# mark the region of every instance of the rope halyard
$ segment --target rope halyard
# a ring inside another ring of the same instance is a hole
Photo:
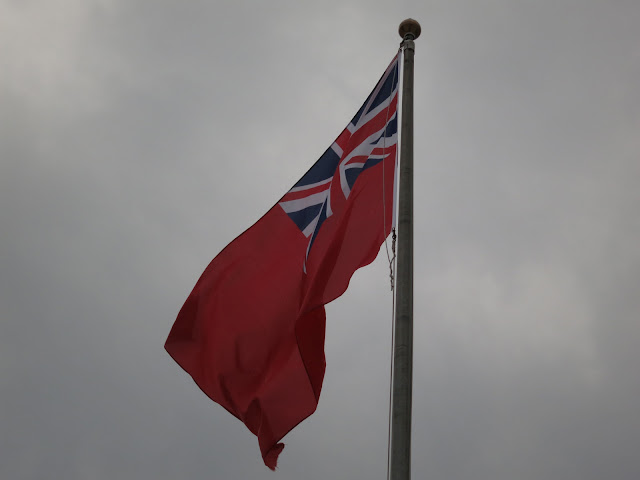
[[[397,236],[395,227],[392,227],[392,256],[389,261],[390,277],[391,291],[395,290],[394,289],[394,276],[396,253],[396,242]]]
[[[392,298],[391,347],[390,352],[389,389],[388,414],[388,431],[387,454],[387,472],[386,479],[390,480],[391,448],[392,403],[392,391],[394,363],[393,347],[395,342],[395,275],[396,241],[397,238],[395,225],[392,225],[392,245],[391,247],[392,255],[389,254],[386,231],[384,231],[384,243],[389,265],[390,287]],[[385,178],[383,174],[383,231],[386,226],[386,217]],[[401,44],[397,54],[398,60],[398,66],[394,73],[394,77],[393,81],[395,84],[396,73],[400,71],[400,61],[402,56],[403,48]],[[400,86],[400,79],[398,79],[397,102],[399,106]],[[398,158],[396,152],[396,157],[394,177],[394,184],[398,168],[397,164]],[[384,151],[386,147],[386,135],[383,145],[383,173],[384,171]],[[389,106],[387,109],[387,122],[388,120]],[[398,115],[398,109],[396,109],[396,115]],[[396,199],[394,197],[394,209]]]
[[[395,230],[395,226],[392,225],[393,238],[393,242],[392,246],[393,256],[390,255],[387,241],[386,224],[386,204],[385,171],[386,132],[383,136],[383,150],[382,154],[383,172],[382,178],[383,206],[383,231],[385,248],[388,260],[390,272],[390,283],[391,291],[394,291],[394,270],[393,263],[395,259],[395,241],[396,237]],[[400,58],[402,51],[402,47],[400,47],[397,54],[398,58],[398,66],[394,71],[392,85],[395,83],[396,75],[399,70]],[[389,118],[389,109],[391,105],[391,100],[387,107],[385,125],[387,125]],[[396,96],[399,96],[399,81],[398,84]],[[397,171],[397,164],[395,168]]]

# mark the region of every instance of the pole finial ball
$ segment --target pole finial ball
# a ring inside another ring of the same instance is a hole
[[[399,27],[399,35],[404,39],[406,35],[411,34],[413,35],[413,39],[417,39],[420,36],[421,30],[420,24],[414,19],[409,18],[403,21],[402,21]]]

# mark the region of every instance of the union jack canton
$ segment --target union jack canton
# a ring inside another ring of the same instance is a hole
[[[278,204],[309,240],[305,260],[308,255],[324,221],[333,214],[332,204],[341,203],[347,199],[357,179],[362,172],[389,157],[395,159],[397,140],[398,56],[391,63],[370,95],[348,125],[333,143],[307,172],[282,198]],[[306,273],[306,259],[304,269]]]

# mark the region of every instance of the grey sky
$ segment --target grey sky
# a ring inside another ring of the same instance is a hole
[[[262,465],[256,438],[238,421],[206,397],[164,351],[163,344],[179,308],[207,263],[231,240],[261,216],[318,158],[357,110],[397,50],[399,22],[409,16],[420,20],[424,32],[416,44],[416,265],[413,478],[496,480],[591,480],[640,478],[640,321],[640,53],[640,4],[632,1],[575,1],[285,2],[191,2],[136,0],[0,1],[0,477],[10,479],[254,479],[385,478],[391,300],[385,255],[355,275],[347,294],[327,307],[327,372],[318,411],[287,436],[276,474]]]

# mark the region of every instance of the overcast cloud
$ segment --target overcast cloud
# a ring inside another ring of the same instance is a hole
[[[493,0],[365,2],[102,0],[0,0],[0,477],[8,479],[381,479],[385,478],[391,301],[385,255],[355,275],[347,294],[327,307],[327,372],[318,411],[289,434],[275,474],[262,465],[256,438],[237,420],[207,398],[162,348],[177,312],[206,264],[229,242],[261,216],[318,158],[357,110],[397,50],[399,22],[410,16],[422,22],[423,35],[416,41],[415,104],[415,329],[413,475],[415,479],[532,480],[637,480],[640,476],[640,117],[640,3],[634,1],[558,0],[521,1]]]

